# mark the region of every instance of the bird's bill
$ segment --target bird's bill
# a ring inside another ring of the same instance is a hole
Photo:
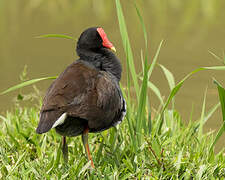
[[[109,49],[113,51],[116,52],[116,50],[114,46]]]

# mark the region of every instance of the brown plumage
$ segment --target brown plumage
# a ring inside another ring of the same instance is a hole
[[[49,88],[45,96],[40,114],[40,121],[36,131],[38,133],[44,133],[55,127],[57,132],[63,136],[63,150],[64,154],[67,154],[66,136],[73,136],[82,135],[83,142],[89,159],[92,161],[87,144],[87,136],[88,132],[97,132],[102,131],[111,127],[122,121],[123,118],[126,112],[126,106],[119,85],[119,81],[121,77],[121,66],[119,61],[113,53],[109,49],[114,49],[113,45],[109,42],[102,28],[90,28],[84,31],[79,39],[77,47],[77,52],[80,58],[67,67],[65,71],[55,80]],[[92,163],[92,167],[94,167],[93,162]]]

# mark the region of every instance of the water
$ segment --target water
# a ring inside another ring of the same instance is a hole
[[[77,58],[75,51],[75,45],[71,40],[55,39],[37,39],[33,37],[43,34],[52,33],[67,34],[78,38],[80,34],[85,28],[93,26],[102,26],[117,49],[117,55],[125,66],[125,56],[123,52],[122,44],[118,26],[115,4],[111,1],[96,0],[90,1],[50,1],[34,0],[30,1],[20,0],[20,2],[13,0],[0,0],[0,62],[1,66],[0,77],[0,91],[20,82],[19,76],[25,65],[28,65],[28,76],[30,79],[48,76],[53,76],[57,75],[64,70],[67,65]],[[215,1],[211,0],[206,1],[194,0],[185,1],[173,0],[164,2],[164,1],[148,0],[150,1],[140,1],[138,5],[144,20],[148,33],[149,53],[152,58],[160,41],[164,39],[163,45],[158,62],[168,68],[174,75],[177,82],[183,78],[189,72],[199,67],[220,65],[222,64],[209,54],[209,50],[220,56],[221,56],[224,49],[225,25],[225,2],[222,0]],[[194,121],[200,117],[204,93],[207,87],[207,111],[218,102],[218,98],[216,86],[212,83],[212,77],[216,78],[225,88],[224,72],[220,72],[208,71],[199,73],[187,80],[181,90],[176,97],[176,108],[181,114],[185,121],[189,120],[192,109],[194,109],[193,116]],[[127,0],[122,3],[128,28],[130,39],[134,53],[137,70],[140,70],[141,66],[140,57],[141,49],[144,49],[144,40],[141,26],[133,4]],[[169,93],[169,88],[166,80],[160,68],[156,67],[151,78],[152,82],[158,87],[166,98]],[[14,104],[12,100],[20,91],[0,96],[0,112],[4,114],[6,110],[11,108]],[[207,122],[205,130],[217,130],[222,123],[221,112],[218,110],[212,118]],[[41,91],[44,94],[51,81],[46,81],[38,84],[37,86]],[[159,103],[156,97],[151,93],[151,103],[153,108],[157,108]],[[21,91],[24,93],[30,92],[31,88],[27,88]],[[218,148],[225,146],[221,139],[219,143]],[[125,82],[125,74],[122,81]]]

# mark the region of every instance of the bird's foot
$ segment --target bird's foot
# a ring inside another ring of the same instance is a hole
[[[90,129],[86,128],[83,133],[82,136],[82,140],[85,150],[88,160],[92,161],[91,162],[91,166],[94,170],[95,167],[90,153],[88,142],[88,134],[89,130]]]

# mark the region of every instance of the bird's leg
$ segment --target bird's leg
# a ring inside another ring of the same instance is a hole
[[[66,142],[66,138],[64,135],[62,138],[62,147],[63,157],[66,164],[68,161],[68,147]]]
[[[92,161],[91,162],[92,169],[93,168],[95,168],[92,158],[90,152],[88,142],[88,134],[89,130],[88,127],[83,131],[82,136],[82,140],[85,150],[88,160]]]

